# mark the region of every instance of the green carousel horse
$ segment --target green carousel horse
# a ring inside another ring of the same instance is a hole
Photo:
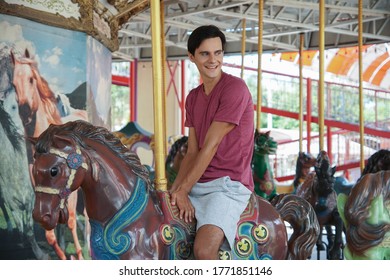
[[[173,143],[171,147],[168,155],[165,162],[165,167],[167,179],[167,186],[168,190],[170,189],[172,185],[175,180],[180,168],[181,163],[185,156],[187,152],[187,150],[188,144],[187,146],[188,137],[186,136],[182,136]]]
[[[382,149],[377,152],[370,157],[366,166],[357,182],[348,195],[343,193],[339,194],[337,198],[337,207],[346,229],[346,246],[344,250],[345,259],[368,260],[390,260],[390,151]]]
[[[277,149],[277,143],[270,135],[270,131],[264,133],[258,132],[256,129],[254,139],[254,150],[253,154],[252,163],[253,177],[255,186],[254,190],[257,195],[264,198],[270,202],[277,194],[274,179],[273,173],[272,169],[270,165],[269,156],[271,154],[275,154]]]

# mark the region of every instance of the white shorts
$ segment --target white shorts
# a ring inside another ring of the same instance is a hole
[[[197,231],[202,225],[211,224],[217,226],[223,230],[225,237],[224,245],[220,248],[224,250],[230,250],[225,246],[229,245],[231,250],[234,246],[234,241],[237,228],[237,224],[241,215],[247,206],[252,192],[241,183],[236,181],[232,181],[229,176],[227,176],[208,182],[195,184],[190,192],[189,197],[195,209],[195,215],[197,222]]]

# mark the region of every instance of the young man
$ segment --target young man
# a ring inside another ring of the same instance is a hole
[[[177,205],[181,218],[188,222],[195,217],[197,221],[197,231],[194,246],[194,254],[196,259],[218,259],[219,248],[223,245],[225,249],[233,248],[237,224],[242,213],[246,207],[254,187],[251,166],[254,142],[254,109],[251,95],[244,81],[222,71],[223,58],[226,41],[224,34],[215,26],[200,26],[193,31],[188,40],[188,55],[190,59],[197,67],[203,83],[189,93],[186,102],[186,119],[185,124],[189,129],[187,153],[181,164],[179,172],[170,192],[172,205]]]

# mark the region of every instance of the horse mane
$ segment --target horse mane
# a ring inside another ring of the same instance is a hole
[[[70,137],[72,139],[83,148],[86,149],[88,145],[83,140],[84,137],[106,146],[115,153],[118,157],[126,162],[137,176],[149,183],[149,173],[146,167],[142,165],[137,155],[125,147],[118,138],[111,133],[104,127],[95,126],[88,122],[81,120],[68,122],[62,125],[55,125],[51,124],[39,137],[35,146],[37,153],[47,153],[53,143],[55,135]]]
[[[37,83],[37,87],[41,101],[42,101],[45,112],[49,122],[54,124],[61,123],[61,118],[57,108],[57,100],[55,94],[51,89],[48,84],[47,80],[42,77],[39,72],[37,62],[33,59],[29,57],[28,50],[24,56],[17,59],[17,62],[21,64],[26,64],[30,66],[33,76]]]
[[[365,175],[369,173],[376,173],[382,170],[390,170],[390,150],[382,149],[373,154],[373,155],[368,158],[367,164],[363,170],[361,176]]]
[[[270,131],[265,132],[261,132],[256,129],[255,131],[254,138],[255,152],[262,154],[275,154],[277,149],[277,143],[270,135]]]
[[[367,219],[369,215],[369,211],[368,210],[374,198],[375,198],[382,194],[384,201],[390,201],[390,185],[389,181],[390,171],[381,171],[376,173],[370,173],[363,175],[352,189],[348,199],[345,205],[344,214],[346,219],[349,223],[348,233],[346,236],[348,245],[351,251],[358,254],[370,248],[379,244],[383,241],[386,232],[390,230],[390,224],[381,222],[383,223],[376,225],[367,223]]]
[[[4,108],[2,99],[7,97],[10,91],[14,90],[12,84],[14,65],[13,65],[10,53],[10,49],[7,45],[2,45],[0,49],[0,78],[4,83],[3,75],[7,75],[8,79],[8,84],[4,85],[0,83],[0,91],[4,92],[4,96],[0,96],[0,123],[6,135],[9,140],[15,151],[19,151],[20,153],[22,147],[21,144],[23,137],[18,131],[14,122],[11,117],[8,113]]]
[[[180,147],[188,141],[188,137],[186,136],[182,136],[182,137],[175,141],[171,147],[171,148],[165,162],[166,167],[171,161],[172,163],[175,157],[175,156],[180,149]]]

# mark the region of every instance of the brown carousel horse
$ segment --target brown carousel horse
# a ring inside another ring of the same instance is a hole
[[[328,231],[328,254],[327,258],[330,259],[338,260],[342,258],[342,251],[343,243],[342,238],[343,222],[338,212],[337,205],[337,196],[334,188],[334,180],[335,182],[334,174],[336,170],[336,167],[331,167],[328,155],[325,151],[321,151],[318,155],[314,173],[310,173],[302,185],[297,188],[297,195],[307,200],[312,205],[316,212],[321,231],[317,243],[317,250],[321,250],[322,246],[322,229],[325,225],[329,231],[329,226],[335,226],[335,234],[334,239]]]
[[[32,57],[27,49],[22,57],[11,53],[12,60],[14,65],[14,73],[13,82],[16,92],[16,99],[18,104],[20,116],[22,120],[26,135],[30,137],[37,137],[51,124],[62,124],[63,120],[58,105],[58,100],[53,92],[50,88],[48,83],[40,74],[38,69],[36,60]],[[73,192],[69,199],[69,208],[70,218],[67,225],[72,234],[77,255],[79,259],[83,259],[82,251],[77,232],[77,218],[76,214],[77,198],[77,192]],[[45,232],[46,239],[52,247],[60,259],[66,259],[66,256],[59,244],[54,229]],[[27,150],[30,167],[31,170],[31,164],[33,151],[30,143],[27,143]],[[31,176],[32,184],[34,185],[33,175]],[[88,222],[85,226],[88,227]]]
[[[304,182],[311,171],[311,168],[315,166],[316,162],[316,158],[309,153],[301,152],[299,152],[296,164],[296,168],[295,175],[293,182],[288,184],[284,184],[280,183],[275,180],[276,188],[277,193],[281,194],[282,193],[296,193],[296,189]]]
[[[370,260],[390,260],[390,151],[383,149],[373,154],[368,160],[367,164],[364,169],[361,176],[348,195],[342,193],[337,196],[337,205],[344,222],[346,230],[346,246],[344,250],[346,259]]]
[[[310,169],[316,165],[316,158],[309,153],[299,152],[296,167],[296,172],[295,177],[293,183],[294,189],[294,193],[296,193],[297,188],[305,181],[307,177],[310,173]]]
[[[36,182],[33,218],[47,230],[53,229],[59,223],[65,223],[68,216],[66,202],[69,195],[80,187],[84,191],[85,203],[92,228],[91,238],[92,258],[98,259],[193,259],[192,247],[195,234],[195,221],[188,225],[178,218],[178,209],[170,205],[168,192],[155,190],[150,182],[148,171],[136,154],[130,151],[111,133],[106,128],[94,126],[84,121],[75,121],[60,125],[52,125],[36,139],[30,139],[35,142],[35,157],[33,172]],[[319,234],[319,227],[314,210],[308,202],[298,196],[289,194],[278,199],[272,204],[263,199],[253,195],[237,226],[235,246],[231,251],[220,252],[220,259],[306,259],[310,256]],[[285,220],[292,225],[294,232],[288,241]]]

